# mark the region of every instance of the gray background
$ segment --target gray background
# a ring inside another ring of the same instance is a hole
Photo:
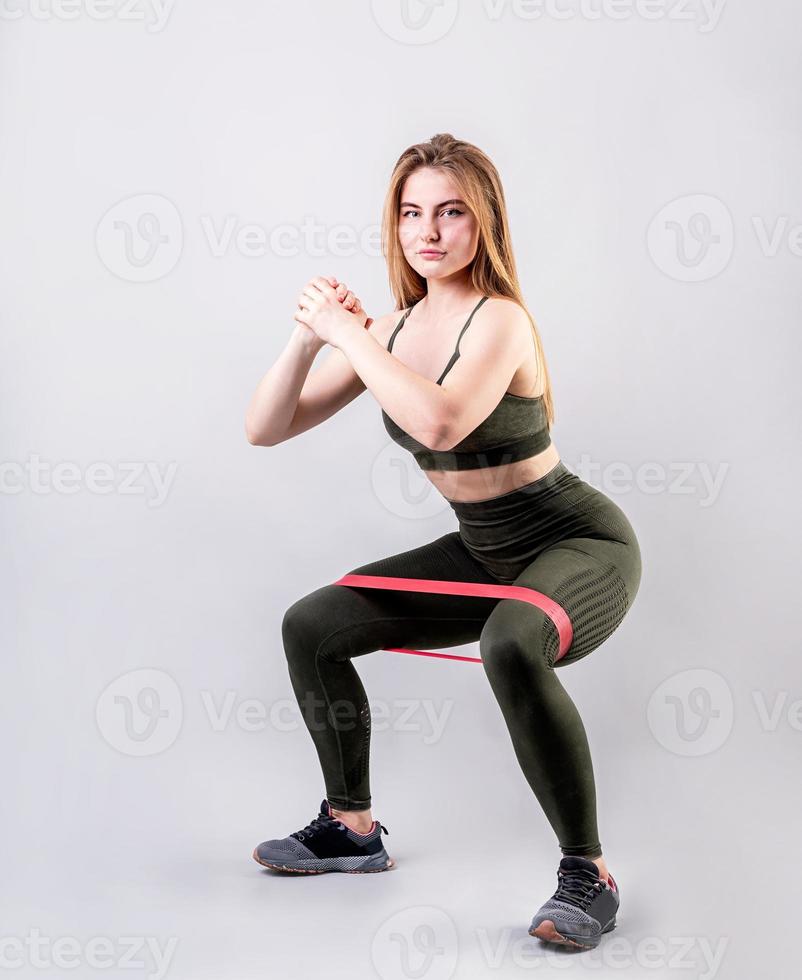
[[[799,901],[800,678],[798,629],[798,326],[802,208],[798,3],[647,3],[528,5],[178,1],[160,14],[150,3],[64,6],[23,0],[3,5],[0,63],[2,130],[2,651],[2,939],[10,975],[201,978],[514,976],[548,968],[582,976],[589,966],[626,977],[789,975]],[[521,284],[546,346],[558,414],[553,437],[565,463],[619,502],[639,533],[645,565],[640,595],[623,625],[602,648],[559,674],[585,719],[597,774],[601,840],[623,895],[618,928],[595,953],[555,955],[525,933],[532,914],[553,891],[559,850],[518,766],[498,707],[479,665],[377,652],[356,662],[375,709],[372,760],[373,805],[397,868],[390,874],[280,878],[251,861],[254,845],[304,826],[325,793],[313,747],[293,704],[278,627],[288,604],[358,564],[427,542],[456,527],[453,516],[382,430],[379,406],[368,391],[321,427],[271,450],[247,444],[243,416],[255,386],[288,341],[297,293],[312,274],[334,274],[354,288],[374,317],[393,309],[384,262],[373,247],[337,247],[336,231],[374,232],[392,165],[405,147],[443,131],[479,144],[494,160],[504,181]],[[283,250],[270,243],[276,228],[298,233],[307,217],[323,230]],[[264,229],[259,238],[214,244],[225,222]],[[160,972],[147,942],[173,952]],[[435,733],[426,710],[448,716]]]

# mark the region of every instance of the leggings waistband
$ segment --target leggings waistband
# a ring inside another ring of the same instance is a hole
[[[563,487],[573,483],[580,482],[580,478],[566,467],[562,460],[558,462],[550,471],[532,482],[515,489],[488,499],[473,501],[448,501],[458,518],[492,517],[503,512],[507,513],[518,504],[530,504],[535,500],[551,497]]]
[[[566,540],[579,538],[610,540],[637,546],[634,530],[624,514],[615,502],[571,471],[561,461],[544,476],[512,491],[484,500],[465,502],[449,501],[458,522],[460,538],[468,551],[480,565],[500,582],[508,584],[545,550]]]

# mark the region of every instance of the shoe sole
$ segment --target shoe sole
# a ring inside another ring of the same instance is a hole
[[[370,867],[349,869],[343,868],[321,868],[290,866],[283,864],[266,861],[260,857],[255,849],[252,856],[259,864],[272,870],[298,874],[321,874],[335,872],[357,874],[375,873],[390,870],[395,866],[394,860],[388,856],[386,864],[380,867]]]
[[[567,934],[560,933],[552,920],[546,919],[533,929],[529,929],[529,934],[544,941],[584,949],[592,949],[599,945],[600,938],[593,942],[579,941],[580,937],[574,938]],[[601,931],[600,936],[614,929],[617,921],[614,919]]]

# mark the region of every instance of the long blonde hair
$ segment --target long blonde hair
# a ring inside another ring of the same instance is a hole
[[[489,157],[474,145],[446,133],[434,135],[428,142],[412,145],[401,154],[393,170],[383,208],[382,225],[382,251],[387,261],[390,286],[399,311],[426,296],[426,280],[411,267],[402,251],[398,235],[400,204],[404,182],[415,171],[423,167],[437,168],[449,173],[460,190],[460,195],[476,219],[479,229],[477,252],[470,269],[472,285],[479,291],[492,298],[507,298],[517,303],[526,313],[532,326],[539,368],[544,376],[544,404],[549,425],[555,421],[550,378],[537,326],[523,299],[514,261],[505,198],[499,174]]]

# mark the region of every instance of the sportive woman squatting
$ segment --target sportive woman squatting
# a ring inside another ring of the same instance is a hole
[[[410,453],[454,511],[458,528],[426,544],[352,569],[349,574],[511,585],[537,590],[557,602],[569,617],[574,636],[565,656],[559,656],[556,624],[542,609],[517,599],[423,593],[327,584],[296,601],[283,615],[282,634],[291,682],[322,767],[326,793],[318,814],[303,830],[259,844],[253,856],[266,867],[293,872],[382,871],[394,866],[381,841],[386,828],[372,818],[369,774],[370,708],[352,659],[391,647],[443,648],[478,641],[484,670],[502,712],[519,765],[553,829],[562,853],[556,893],[535,913],[529,932],[545,940],[592,948],[615,925],[620,893],[601,852],[591,756],[583,722],[555,670],[586,657],[615,631],[635,599],[641,579],[641,556],[635,532],[617,503],[567,469],[549,435],[554,414],[550,381],[539,334],[523,300],[513,256],[503,188],[493,162],[473,145],[445,133],[405,150],[395,165],[384,205],[382,238],[396,310],[370,321],[353,292],[333,279],[316,276],[301,290],[291,340],[254,392],[246,417],[247,438],[252,445],[273,446],[324,422],[368,388],[379,403],[387,433]],[[323,366],[310,373],[315,356],[326,343],[334,348]]]
[[[296,601],[283,615],[282,634],[291,681],[321,764],[326,791],[318,815],[303,830],[259,844],[253,855],[265,867],[296,872],[381,871],[393,866],[380,837],[385,828],[372,817],[369,778],[370,709],[352,659],[390,646],[445,647],[478,641],[484,669],[502,711],[519,764],[556,835],[562,853],[556,893],[536,912],[529,931],[543,939],[591,948],[615,924],[620,894],[603,858],[597,823],[594,777],[586,734],[578,711],[556,675],[556,667],[582,659],[612,634],[633,602],[640,583],[642,561],[635,533],[619,506],[566,468],[548,432],[554,418],[550,383],[539,335],[524,305],[513,258],[503,190],[495,166],[479,148],[444,134],[405,150],[395,165],[384,206],[382,235],[396,311],[370,322],[352,291],[319,275],[301,291],[291,340],[257,388],[247,411],[246,432],[251,444],[271,447],[322,423],[368,388],[381,406],[387,433],[408,449],[454,511],[459,528],[427,544],[352,569],[350,574],[518,585],[554,598],[570,617],[574,638],[566,655],[557,662],[557,630],[542,610],[514,599],[438,595],[327,584]],[[308,373],[317,353],[326,342],[335,349],[320,369]]]

